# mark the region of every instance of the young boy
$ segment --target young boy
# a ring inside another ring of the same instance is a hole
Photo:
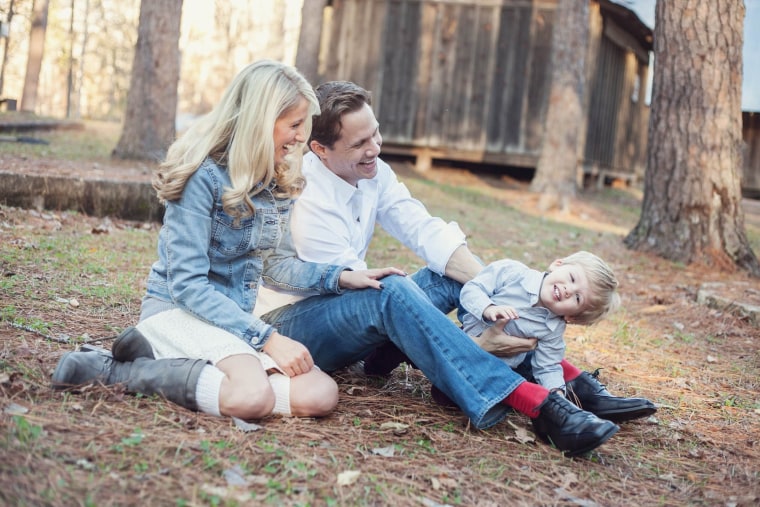
[[[509,319],[504,329],[507,334],[522,337],[534,337],[539,339],[531,360],[532,372],[536,382],[551,390],[565,394],[565,382],[561,363],[565,354],[564,332],[567,323],[591,325],[619,306],[618,281],[609,266],[597,256],[585,251],[580,251],[551,263],[546,273],[534,270],[515,260],[503,259],[486,266],[477,276],[463,286],[460,296],[461,307],[467,312],[462,318],[463,328],[469,336],[478,336],[499,318]],[[514,369],[524,363],[527,353],[501,358]]]

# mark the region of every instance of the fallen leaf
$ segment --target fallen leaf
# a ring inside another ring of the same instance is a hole
[[[386,422],[381,424],[380,429],[382,430],[386,430],[390,429],[395,430],[402,429],[406,429],[410,426],[408,424],[396,422]]]
[[[513,423],[511,421],[507,421],[508,423],[513,429],[515,433],[514,436],[507,436],[506,439],[509,440],[516,441],[523,444],[530,443],[535,443],[535,438],[533,434],[522,427],[517,426]]]
[[[21,405],[12,402],[4,408],[3,412],[10,415],[22,415],[28,413],[29,409]]]
[[[245,478],[245,472],[240,465],[236,465],[231,468],[223,470],[223,476],[229,486],[243,486],[248,484]]]
[[[562,488],[567,488],[574,485],[579,484],[579,480],[576,474],[572,472],[568,472],[562,475],[563,481]]]
[[[670,307],[666,305],[661,305],[657,304],[659,305],[653,305],[645,308],[640,311],[640,313],[645,314],[650,314],[662,312],[668,309]]]
[[[347,486],[352,484],[356,482],[361,474],[361,471],[352,471],[348,470],[350,471],[345,471],[338,474],[337,481],[338,486]]]
[[[95,468],[95,466],[93,463],[86,459],[79,459],[76,461],[76,465],[81,468],[85,470],[91,470]]]
[[[714,356],[708,355],[706,359],[707,362],[709,363],[713,363],[717,362],[717,360]]]
[[[68,303],[69,305],[76,308],[80,306],[80,304],[77,299],[73,298],[68,301]]]
[[[371,453],[385,457],[393,457],[395,453],[395,448],[392,446],[386,446],[388,447],[378,448],[373,448]]]
[[[254,423],[249,423],[241,419],[233,417],[233,419],[237,428],[246,433],[260,430],[263,428],[259,425]]]

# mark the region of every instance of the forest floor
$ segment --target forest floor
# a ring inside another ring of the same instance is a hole
[[[227,419],[190,412],[160,399],[126,395],[121,387],[92,387],[75,394],[52,391],[49,378],[61,354],[86,342],[108,348],[115,334],[136,322],[146,273],[154,258],[158,224],[88,216],[66,210],[27,210],[0,205],[0,475],[0,504],[7,505],[472,505],[552,505],[571,506],[664,505],[746,506],[760,504],[760,330],[750,316],[731,306],[713,309],[696,301],[705,282],[725,283],[724,296],[750,305],[760,301],[760,282],[739,271],[727,273],[710,266],[686,266],[625,248],[622,239],[636,224],[641,203],[640,188],[609,188],[584,191],[568,213],[540,213],[526,183],[507,175],[441,165],[421,176],[405,161],[393,162],[406,186],[435,214],[458,222],[469,235],[472,248],[487,262],[510,255],[538,268],[578,248],[594,251],[610,263],[620,279],[623,309],[594,327],[568,327],[568,359],[589,371],[601,368],[600,378],[614,394],[646,396],[660,407],[653,417],[627,423],[609,442],[585,456],[570,459],[534,437],[528,418],[515,413],[490,430],[476,431],[459,411],[439,406],[429,396],[429,381],[418,371],[402,365],[387,379],[366,378],[349,368],[336,373],[341,400],[335,413],[320,419],[270,417],[244,428]],[[28,146],[0,142],[0,169],[32,174],[50,172],[78,177],[149,178],[150,166],[110,161],[96,145],[107,129],[89,126],[85,131],[43,134],[50,146]],[[370,265],[394,265],[414,272],[420,260],[378,230]],[[745,201],[747,233],[755,252],[760,251],[760,205]]]

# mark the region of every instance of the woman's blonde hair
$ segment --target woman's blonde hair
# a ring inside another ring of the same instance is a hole
[[[583,269],[588,278],[590,289],[590,297],[585,309],[580,313],[572,317],[572,323],[576,324],[587,325],[593,324],[615,310],[620,306],[620,297],[617,291],[619,283],[614,273],[607,263],[597,256],[587,251],[578,251],[562,259],[563,265],[575,265]]]
[[[207,114],[199,119],[169,148],[166,159],[157,170],[152,182],[160,202],[172,201],[180,198],[186,183],[208,156],[227,169],[233,186],[225,189],[222,199],[224,211],[233,216],[249,215],[255,212],[251,197],[275,181],[277,197],[295,197],[302,191],[305,181],[301,172],[303,145],[296,146],[281,165],[275,168],[274,126],[278,118],[305,99],[310,104],[305,124],[305,140],[310,136],[313,115],[319,115],[319,104],[309,82],[293,68],[275,61],[263,60],[249,65],[240,71],[226,90],[218,104]]]

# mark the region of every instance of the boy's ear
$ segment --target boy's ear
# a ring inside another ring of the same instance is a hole
[[[548,269],[550,272],[559,267],[563,262],[563,260],[561,259],[555,259],[550,265]]]

